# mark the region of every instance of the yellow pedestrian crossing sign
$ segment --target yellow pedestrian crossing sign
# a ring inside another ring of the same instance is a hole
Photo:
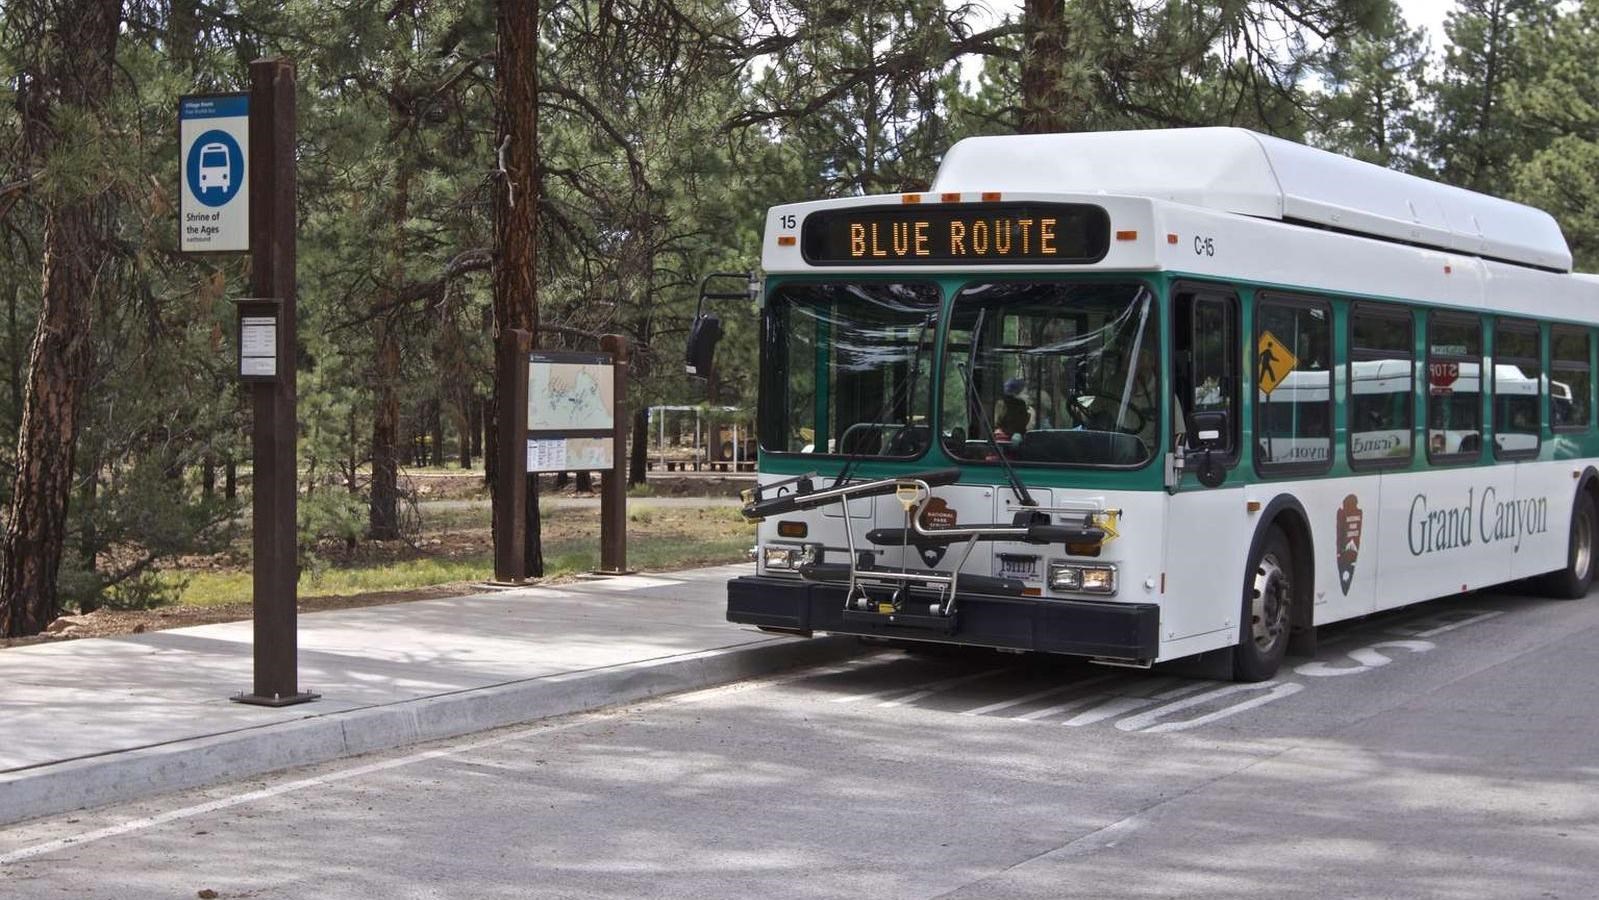
[[[1296,356],[1274,335],[1269,331],[1263,331],[1259,337],[1257,357],[1257,381],[1260,391],[1268,395],[1274,391],[1288,374],[1297,368],[1299,362]]]

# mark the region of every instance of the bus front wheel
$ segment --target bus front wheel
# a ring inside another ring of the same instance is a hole
[[[1539,585],[1547,595],[1562,599],[1579,599],[1587,594],[1595,575],[1596,551],[1599,551],[1599,513],[1592,495],[1586,490],[1579,490],[1575,500],[1572,515],[1568,548],[1568,560],[1566,568],[1547,574]]]
[[[1234,679],[1243,682],[1256,682],[1268,680],[1275,675],[1285,656],[1290,638],[1295,590],[1293,582],[1294,564],[1292,547],[1286,535],[1279,528],[1273,527],[1247,570],[1243,592],[1239,641],[1234,653]]]

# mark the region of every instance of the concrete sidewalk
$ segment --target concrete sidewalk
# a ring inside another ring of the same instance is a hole
[[[712,685],[851,654],[856,643],[842,639],[803,641],[732,626],[724,620],[726,580],[751,568],[741,565],[302,615],[300,619],[300,688],[322,694],[317,702],[277,710],[236,704],[227,698],[251,687],[251,623],[243,622],[0,650],[0,824],[431,740]]]

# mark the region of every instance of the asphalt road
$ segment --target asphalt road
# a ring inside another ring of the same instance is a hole
[[[1567,603],[1476,593],[1323,631],[1321,651],[1265,685],[1244,686],[998,655],[924,657],[877,649],[846,665],[794,673],[675,698],[0,830],[0,897],[276,897],[355,898],[512,897],[1187,897],[1590,898],[1599,892],[1599,596]]]

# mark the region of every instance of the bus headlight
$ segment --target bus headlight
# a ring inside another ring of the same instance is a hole
[[[1105,564],[1088,565],[1064,562],[1051,562],[1049,566],[1049,584],[1052,590],[1067,592],[1076,592],[1112,595],[1116,593],[1117,587],[1116,566]]]
[[[766,569],[796,570],[812,565],[819,561],[821,554],[821,546],[812,544],[797,545],[781,544],[769,544],[762,548],[762,562]]]

